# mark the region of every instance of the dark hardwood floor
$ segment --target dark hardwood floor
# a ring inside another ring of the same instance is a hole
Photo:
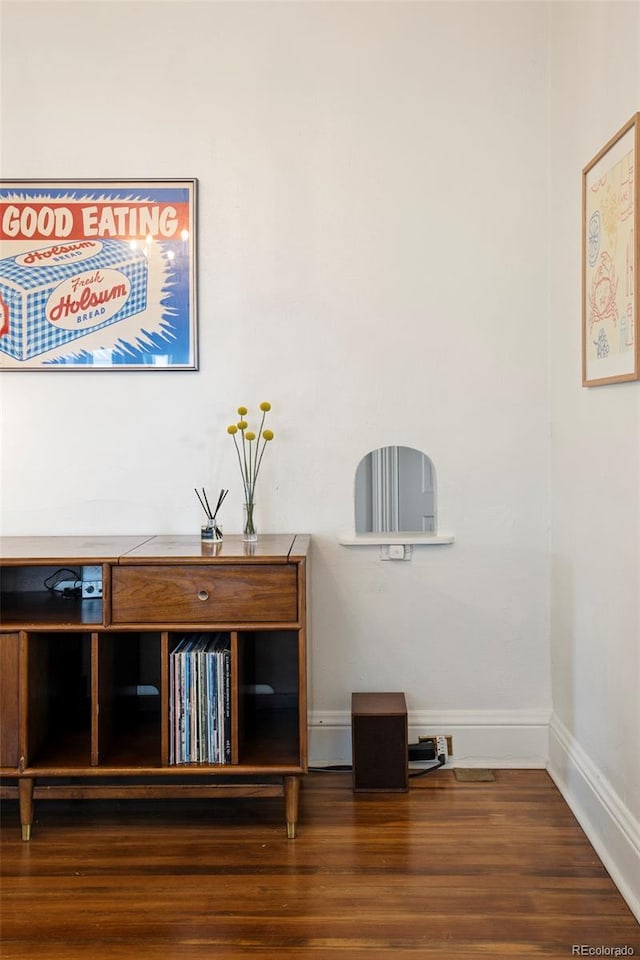
[[[287,841],[282,800],[38,802],[32,842],[22,843],[14,801],[5,802],[1,836],[2,960],[169,960],[299,958],[336,960],[510,958],[567,958],[578,955],[573,948],[629,947],[640,956],[640,927],[545,771],[496,771],[495,782],[459,783],[447,769],[411,781],[410,794],[353,794],[349,773],[313,773],[303,783],[298,839]]]

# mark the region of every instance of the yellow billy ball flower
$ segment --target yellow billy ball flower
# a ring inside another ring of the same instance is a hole
[[[262,434],[263,437],[265,441],[269,441],[273,439],[274,435],[273,431],[269,430],[270,429],[265,429]]]
[[[236,425],[233,424],[229,426],[228,425],[227,432],[232,435],[236,433],[238,429]]]
[[[246,429],[248,425],[247,421],[243,420],[240,420],[237,425],[238,429],[242,430]]]
[[[253,441],[255,438],[255,433],[251,431],[246,431],[245,436],[246,440],[249,441]]]
[[[271,408],[271,404],[268,402],[262,402],[260,405],[260,409],[264,412],[268,412]]]
[[[237,412],[241,417],[243,417],[247,414],[248,410],[245,406],[242,406],[238,407]]]

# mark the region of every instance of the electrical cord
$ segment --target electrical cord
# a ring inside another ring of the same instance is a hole
[[[440,768],[445,766],[446,762],[446,757],[443,753],[438,756],[437,762],[426,768],[418,770],[415,768],[410,768],[409,777],[410,779],[414,778],[421,777]]]
[[[43,580],[43,586],[52,593],[63,598],[79,598],[82,594],[82,579],[77,571],[70,568],[60,568]],[[61,589],[58,585],[62,583],[68,583],[70,580],[69,574],[73,579],[73,586],[66,586]]]
[[[335,765],[331,765],[320,767],[310,767],[309,772],[319,773],[330,772],[352,772],[352,765],[341,765],[337,764]]]
[[[409,779],[423,776],[446,765],[446,756],[442,753],[432,765],[423,769],[409,767]],[[343,765],[337,764],[320,767],[310,767],[309,772],[319,773],[338,772],[352,772],[352,765]]]

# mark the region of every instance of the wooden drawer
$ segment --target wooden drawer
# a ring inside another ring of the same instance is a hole
[[[112,623],[206,623],[297,622],[297,566],[286,564],[218,564],[214,566],[194,565],[136,565],[112,568]]]

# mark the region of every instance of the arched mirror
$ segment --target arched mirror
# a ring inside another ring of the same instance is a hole
[[[417,532],[436,533],[437,527],[436,506],[436,479],[433,464],[429,457],[417,449],[403,446],[389,446],[371,451],[358,464],[355,481],[355,533],[400,532]]]

